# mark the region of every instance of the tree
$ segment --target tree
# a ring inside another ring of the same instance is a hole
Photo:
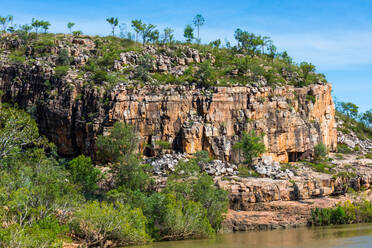
[[[72,22],[68,22],[67,27],[69,30],[71,35],[72,33],[72,27],[76,24]]]
[[[364,122],[367,127],[372,127],[372,109],[369,110],[363,113],[361,118],[363,122]]]
[[[174,38],[174,30],[168,27],[164,29],[162,37],[162,42],[165,43],[172,43]]]
[[[266,151],[265,145],[262,142],[262,135],[260,136],[259,137],[253,129],[251,132],[247,133],[248,132],[243,132],[239,142],[235,143],[233,147],[233,149],[235,149],[243,152],[243,155],[245,159],[244,163],[249,164],[253,163],[253,159],[259,156]]]
[[[39,20],[33,18],[32,21],[31,25],[35,30],[36,36],[38,33],[39,28],[43,27],[44,23],[43,21],[39,21]]]
[[[303,61],[300,65],[300,67],[303,73],[303,76],[305,83],[308,78],[308,77],[311,72],[315,72],[315,66],[310,63],[304,62]]]
[[[261,42],[262,50],[262,54],[266,53],[265,52],[265,47],[269,48],[273,43],[270,37],[266,36],[265,36],[263,37],[262,38],[262,44]]]
[[[0,16],[0,24],[2,27],[3,32],[6,32],[9,25],[10,24],[11,24],[13,20],[13,16],[11,15],[9,15],[4,17]]]
[[[219,39],[216,40],[211,42],[210,41],[209,45],[214,48],[219,48],[221,44],[221,40]]]
[[[90,158],[83,155],[80,155],[69,162],[69,165],[72,181],[77,184],[81,186],[82,188],[83,193],[87,195],[92,195],[97,189],[98,188],[97,183],[98,182],[102,179],[102,174],[99,169],[98,169],[93,166]]]
[[[350,118],[356,119],[358,116],[358,106],[350,102],[340,102],[338,106],[338,111],[342,113]]]
[[[79,30],[78,31],[74,31],[72,32],[73,36],[76,36],[77,37],[83,34],[83,32]]]
[[[22,148],[36,143],[39,139],[38,129],[36,123],[28,114],[23,111],[18,109],[1,106],[0,117],[0,159],[13,154],[21,153]]]
[[[143,43],[142,41],[143,45],[148,41],[151,40],[151,41],[155,41],[158,39],[159,35],[159,31],[154,29],[156,28],[156,26],[152,24],[142,24],[142,26],[140,32],[142,37]]]
[[[245,50],[252,55],[255,54],[258,47],[264,45],[264,42],[261,36],[256,36],[255,34],[244,31],[238,28],[239,29],[236,29],[234,36],[235,38],[238,42],[238,48],[241,49]]]
[[[133,153],[137,146],[137,138],[135,134],[135,131],[133,127],[124,123],[116,122],[111,130],[110,134],[107,136],[100,135],[97,139],[96,143],[98,150],[98,158],[104,161],[111,162],[116,163],[114,162],[119,162],[122,157],[127,157]]]
[[[48,28],[49,30],[50,25],[51,25],[49,21],[41,21],[41,27],[44,31],[44,33],[47,33]]]
[[[184,30],[184,37],[186,38],[186,42],[191,43],[194,38],[194,30],[191,25],[188,24],[188,26],[187,24]]]
[[[106,21],[111,25],[112,31],[112,36],[115,36],[115,30],[119,23],[118,18],[110,17],[112,18],[107,18]]]
[[[131,25],[135,31],[136,33],[136,40],[138,43],[138,37],[140,32],[144,29],[143,24],[141,20],[132,20],[132,25]]]
[[[197,39],[200,40],[199,31],[201,26],[203,26],[205,22],[205,20],[201,14],[198,14],[194,17],[193,22],[193,23],[197,29]]]

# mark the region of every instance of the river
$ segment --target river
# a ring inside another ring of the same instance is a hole
[[[164,242],[159,242],[144,246],[140,248],[227,248],[238,248],[243,247],[262,248],[291,247],[312,248],[337,247],[344,248],[348,247],[365,248],[372,248],[372,224],[360,224],[358,225],[345,225],[325,227],[309,228],[304,227],[295,229],[289,229],[268,231],[246,232],[233,233],[218,235],[213,239]]]

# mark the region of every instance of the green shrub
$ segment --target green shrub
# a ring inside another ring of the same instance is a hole
[[[171,144],[167,141],[159,140],[157,141],[155,141],[155,145],[159,146],[161,150],[169,149],[171,148]]]
[[[341,204],[334,208],[327,208],[321,209],[317,208],[313,211],[312,209],[311,218],[309,221],[312,225],[319,226],[323,226],[337,224],[344,224],[355,223],[370,222],[372,219],[372,203],[366,200],[361,200],[363,201],[355,202],[351,203],[350,201],[346,201],[345,203]]]
[[[330,172],[331,174],[331,170],[334,166],[335,165],[330,165],[325,162],[318,162],[320,161],[313,163],[307,162],[305,163],[309,166],[315,170],[315,171],[329,174]]]
[[[260,174],[259,174],[254,170],[250,168],[247,166],[239,166],[238,170],[239,172],[239,176],[242,177],[260,177]]]
[[[62,225],[53,217],[48,217],[37,222],[30,226],[21,227],[20,225],[14,224],[6,228],[0,228],[0,247],[5,247],[62,247],[63,239],[69,230],[67,225]]]
[[[70,65],[70,59],[68,53],[69,52],[65,49],[61,49],[58,54],[57,61],[57,65],[64,66]]]
[[[211,161],[211,157],[210,159],[209,154],[207,151],[203,150],[199,151],[194,154],[195,159],[198,164],[201,163],[207,163]]]
[[[108,136],[99,135],[97,138],[96,144],[98,149],[97,157],[105,162],[119,162],[120,158],[124,156],[125,157],[132,154],[137,146],[137,138],[135,134],[135,131],[133,127],[124,123],[116,122],[111,130]]]
[[[108,241],[112,242],[117,246],[119,246],[144,243],[150,241],[150,237],[146,233],[145,229],[146,225],[146,219],[143,215],[140,209],[132,209],[117,202],[116,206],[103,202],[101,203],[95,202],[87,203],[75,212],[71,224],[71,228],[76,236],[82,239],[86,242],[88,247],[97,246],[104,247]]]
[[[97,182],[101,180],[102,178],[102,174],[99,169],[98,169],[93,166],[90,158],[83,155],[81,155],[69,162],[69,165],[72,181],[77,184],[81,186],[82,188],[83,193],[87,195],[92,195],[97,189]]]
[[[347,154],[351,154],[352,152],[352,150],[345,144],[338,144],[337,147],[337,151],[338,153]]]
[[[55,75],[57,78],[61,78],[65,76],[65,74],[66,76],[69,69],[69,66],[56,66],[54,70],[55,71]]]
[[[306,95],[306,100],[311,101],[313,103],[317,102],[316,101],[316,97],[313,95]]]
[[[266,151],[265,145],[263,144],[261,140],[263,135],[259,136],[257,135],[255,131],[248,132],[250,133],[243,132],[239,142],[235,143],[233,147],[233,149],[237,150],[242,151],[242,152],[245,159],[244,163],[251,164],[254,158],[259,156]]]
[[[317,144],[314,148],[314,156],[315,160],[319,160],[325,158],[325,156],[326,156],[328,152],[327,153],[327,148],[324,144],[320,143],[321,144]]]
[[[196,81],[200,87],[207,88],[208,88],[214,85],[217,79],[216,74],[210,63],[208,60],[200,64],[198,71],[195,73],[195,77]]]

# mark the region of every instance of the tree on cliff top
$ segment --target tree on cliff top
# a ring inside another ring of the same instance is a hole
[[[13,20],[13,16],[11,15],[9,15],[4,17],[0,16],[0,24],[2,27],[3,32],[6,32],[7,29],[9,24],[11,24]]]
[[[259,156],[266,151],[266,149],[264,143],[262,143],[262,139],[263,135],[260,136],[259,137],[253,129],[251,132],[247,133],[248,132],[243,132],[239,142],[235,143],[233,147],[233,149],[239,150],[239,152],[242,152],[245,159],[244,163],[249,164],[253,163],[253,159]]]
[[[110,25],[112,29],[112,36],[115,36],[115,30],[119,23],[118,18],[110,17],[112,18],[107,18],[106,20]]]
[[[72,35],[72,27],[76,24],[72,22],[68,22],[67,27],[69,30]]]
[[[186,38],[186,42],[191,43],[191,42],[194,38],[194,30],[191,25],[188,24],[188,26],[187,24],[184,30],[184,37]]]
[[[205,21],[204,17],[200,14],[197,14],[194,18],[193,22],[195,26],[197,29],[197,36],[198,42],[200,42],[200,38],[199,34],[200,26],[204,25]]]

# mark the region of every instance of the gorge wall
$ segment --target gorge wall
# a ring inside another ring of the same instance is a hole
[[[36,118],[41,132],[57,144],[59,152],[63,155],[70,156],[81,153],[93,154],[95,138],[98,134],[108,131],[115,121],[121,121],[134,125],[141,136],[140,148],[147,155],[156,155],[156,141],[161,140],[170,142],[174,150],[191,154],[199,150],[207,150],[212,156],[225,160],[233,161],[239,159],[238,152],[232,149],[233,144],[238,140],[241,133],[246,130],[254,130],[265,135],[263,140],[267,148],[267,153],[279,161],[284,162],[295,160],[304,155],[309,155],[317,143],[324,143],[331,150],[335,150],[337,142],[334,114],[334,106],[331,95],[331,86],[327,84],[319,84],[298,88],[289,85],[275,88],[254,85],[241,87],[214,87],[208,92],[193,87],[165,85],[156,87],[148,86],[135,88],[120,84],[110,91],[100,88],[83,84],[83,80],[72,74],[62,80],[52,80],[52,68],[37,65],[37,61],[32,65],[0,64],[0,87],[3,101],[14,103],[32,113]],[[44,82],[49,79],[54,86],[51,90]]]

